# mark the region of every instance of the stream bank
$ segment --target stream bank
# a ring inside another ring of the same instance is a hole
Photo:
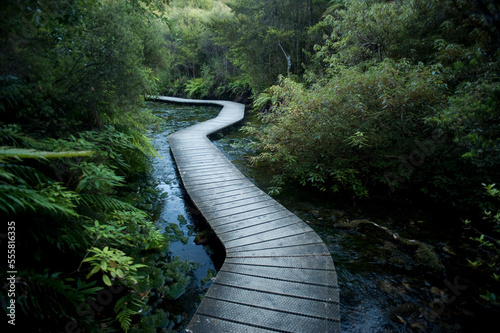
[[[357,202],[345,196],[327,194],[295,186],[284,191],[274,198],[310,225],[326,243],[335,262],[340,290],[341,323],[343,332],[486,332],[496,325],[497,308],[479,298],[490,286],[491,281],[479,269],[470,267],[467,261],[477,246],[455,216],[442,207],[435,207],[405,200],[396,202],[387,198],[365,200]],[[253,140],[237,129],[233,129],[213,136],[214,143],[249,179],[265,191],[272,177],[272,170],[250,164],[249,157],[256,153],[247,146]],[[249,112],[243,122],[258,122],[256,116]]]

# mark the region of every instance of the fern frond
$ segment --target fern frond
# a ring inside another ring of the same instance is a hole
[[[64,190],[64,189],[55,183],[37,190],[30,188],[5,184],[0,184],[0,210],[1,210],[7,213],[16,213],[20,210],[24,211],[31,210],[35,212],[39,210],[44,210],[56,213],[60,213],[74,216],[78,215],[73,209],[75,206],[72,201],[76,195],[72,192]]]
[[[0,147],[0,161],[20,160],[25,159],[41,159],[60,158],[64,158],[80,156],[90,156],[95,152],[89,151],[63,151],[59,152],[49,151],[44,151],[32,149],[18,148],[8,147],[2,146],[4,147]]]
[[[115,210],[124,210],[137,211],[141,212],[142,211],[130,204],[112,197],[101,195],[83,194],[79,195],[82,204],[89,208],[97,208],[102,211]]]
[[[143,134],[140,131],[129,128],[120,128],[120,131],[126,135],[130,141],[131,144],[138,149],[144,154],[150,156],[157,157],[161,157],[151,143],[151,141]]]
[[[48,147],[44,142],[38,141],[32,138],[22,134],[20,134],[20,129],[19,125],[15,124],[3,125],[5,126],[0,127],[0,145],[10,145],[14,146],[27,148],[38,149],[42,150],[49,149]]]
[[[144,301],[140,299],[134,294],[128,294],[120,299],[115,305],[114,310],[116,314],[116,319],[120,324],[123,330],[126,332],[130,329],[132,321],[131,316],[136,315],[141,308],[145,305]]]
[[[147,156],[143,152],[136,148],[136,149],[131,150],[124,156],[129,166],[127,169],[123,169],[120,171],[123,171],[128,170],[126,171],[133,170],[139,172],[147,172],[148,170],[149,165],[150,161]]]
[[[267,91],[266,92],[260,93],[255,100],[253,104],[254,106],[254,110],[260,110],[264,108],[272,103],[272,94]]]
[[[36,184],[39,184],[43,182],[47,182],[49,179],[39,170],[35,168],[28,166],[16,164],[6,164],[0,163],[0,177],[7,181],[13,182],[15,179],[19,183],[26,184],[26,180]]]
[[[1,178],[8,181],[12,181],[16,179],[16,176],[12,173],[6,170],[5,169],[3,166],[0,166],[0,178]]]
[[[78,292],[59,278],[57,273],[49,275],[46,271],[44,274],[34,273],[23,282],[26,289],[24,293],[25,297],[20,298],[20,306],[23,312],[30,315],[43,314],[50,317],[59,317],[65,314],[70,305],[77,305],[85,300],[83,295]]]

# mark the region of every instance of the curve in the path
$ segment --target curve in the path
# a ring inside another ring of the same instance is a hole
[[[210,141],[207,136],[242,120],[244,115],[244,105],[232,102],[191,100],[169,97],[157,97],[159,101],[196,104],[213,104],[223,108],[217,117],[174,133],[167,138],[185,188],[194,203],[213,229],[227,250],[225,261],[187,328],[186,332],[205,332],[209,333],[230,332],[295,332],[300,333],[315,332],[340,332],[339,294],[335,269],[328,249],[316,233],[304,222],[250,182]]]

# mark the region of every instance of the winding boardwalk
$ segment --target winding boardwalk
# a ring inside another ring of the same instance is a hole
[[[339,295],[334,264],[327,248],[317,234],[304,222],[250,182],[210,141],[206,136],[242,120],[244,115],[244,105],[235,102],[190,100],[168,97],[157,97],[159,101],[199,104],[214,104],[224,107],[216,118],[195,125],[172,134],[168,140],[185,188],[194,203],[219,237],[226,249],[225,261],[187,328],[186,332],[218,333],[223,332],[295,332],[299,333],[340,332]]]

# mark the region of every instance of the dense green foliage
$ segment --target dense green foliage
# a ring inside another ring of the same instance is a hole
[[[500,230],[500,191],[493,185],[489,185],[483,184],[486,193],[495,200],[495,204],[493,210],[483,210],[483,218],[489,226],[484,233],[484,225],[476,221],[464,220],[466,228],[472,230],[474,236],[469,238],[473,241],[477,243],[477,250],[474,254],[472,259],[466,259],[471,267],[476,270],[480,269],[482,273],[489,276],[489,281],[488,285],[484,286],[485,290],[480,296],[483,300],[496,307],[500,306],[500,303],[497,297],[498,293],[497,289],[500,276],[498,268],[500,252],[500,240],[497,234]],[[491,291],[491,283],[496,290]],[[492,284],[490,281],[494,281]]]
[[[419,146],[413,140],[419,140],[426,129],[420,118],[431,111],[428,105],[440,103],[441,84],[435,83],[440,77],[435,68],[428,68],[422,65],[413,65],[404,60],[399,62],[387,59],[363,71],[356,67],[340,68],[333,83],[324,85],[316,85],[306,90],[303,85],[289,80],[283,80],[282,85],[272,88],[270,92],[275,103],[271,111],[263,116],[263,121],[268,125],[263,128],[247,128],[248,132],[260,135],[259,147],[264,150],[254,161],[267,161],[280,164],[285,172],[284,177],[277,178],[277,186],[281,186],[289,177],[297,179],[302,185],[311,184],[323,190],[351,189],[358,197],[368,196],[367,177],[373,175],[375,181],[384,181],[380,171],[397,166],[400,162],[395,156],[403,155]]]
[[[14,298],[2,288],[2,304],[8,305],[11,298],[16,301],[15,327],[25,331],[36,329],[41,332],[66,331],[153,331],[157,328],[173,328],[179,321],[155,305],[179,297],[189,281],[190,264],[169,258],[167,239],[146,213],[135,206],[139,191],[135,183],[149,169],[149,157],[157,154],[144,134],[155,118],[142,107],[144,95],[156,93],[157,79],[167,67],[167,43],[160,32],[166,29],[166,21],[158,14],[164,3],[154,1],[83,0],[57,1],[11,0],[1,3],[0,101],[0,210],[9,231],[15,230],[15,254],[11,251],[9,270],[17,271]]]
[[[246,129],[258,138],[257,146],[262,152],[254,161],[272,163],[281,173],[276,179],[275,193],[289,181],[333,191],[349,190],[357,197],[366,197],[371,194],[418,193],[466,209],[477,207],[484,197],[481,183],[497,183],[498,153],[498,71],[499,35],[498,8],[492,0],[448,1],[381,0],[359,1],[306,1],[180,0],[170,2],[166,9],[170,25],[158,29],[166,40],[163,58],[167,60],[159,73],[161,93],[186,95],[195,98],[241,98],[253,96],[255,108],[269,110],[263,115],[264,127]]]
[[[163,84],[166,90],[175,94],[186,94],[190,97],[199,98],[212,97],[242,99],[258,93],[275,83],[279,74],[301,76],[304,72],[304,64],[310,62],[315,44],[320,42],[324,29],[313,27],[327,8],[328,1],[322,0],[299,1],[295,0],[279,1],[207,0],[179,1],[171,1],[167,14],[172,27],[168,41],[171,62],[169,78]]]
[[[498,90],[499,43],[497,26],[488,20],[494,13],[484,12],[497,8],[490,2],[483,8],[472,2],[463,3],[434,1],[421,2],[409,1],[339,1],[331,8],[321,24],[331,31],[322,44],[316,47],[317,61],[307,75],[308,79],[300,83],[287,79],[258,98],[257,102],[272,102],[271,111],[263,116],[265,127],[246,130],[259,136],[258,146],[263,151],[254,161],[269,161],[285,172],[277,179],[277,187],[292,179],[327,190],[350,189],[356,196],[363,197],[386,188],[389,192],[410,190],[414,193],[420,191],[441,201],[468,208],[483,200],[481,183],[497,183],[498,177],[500,140],[498,126],[500,120]]]

